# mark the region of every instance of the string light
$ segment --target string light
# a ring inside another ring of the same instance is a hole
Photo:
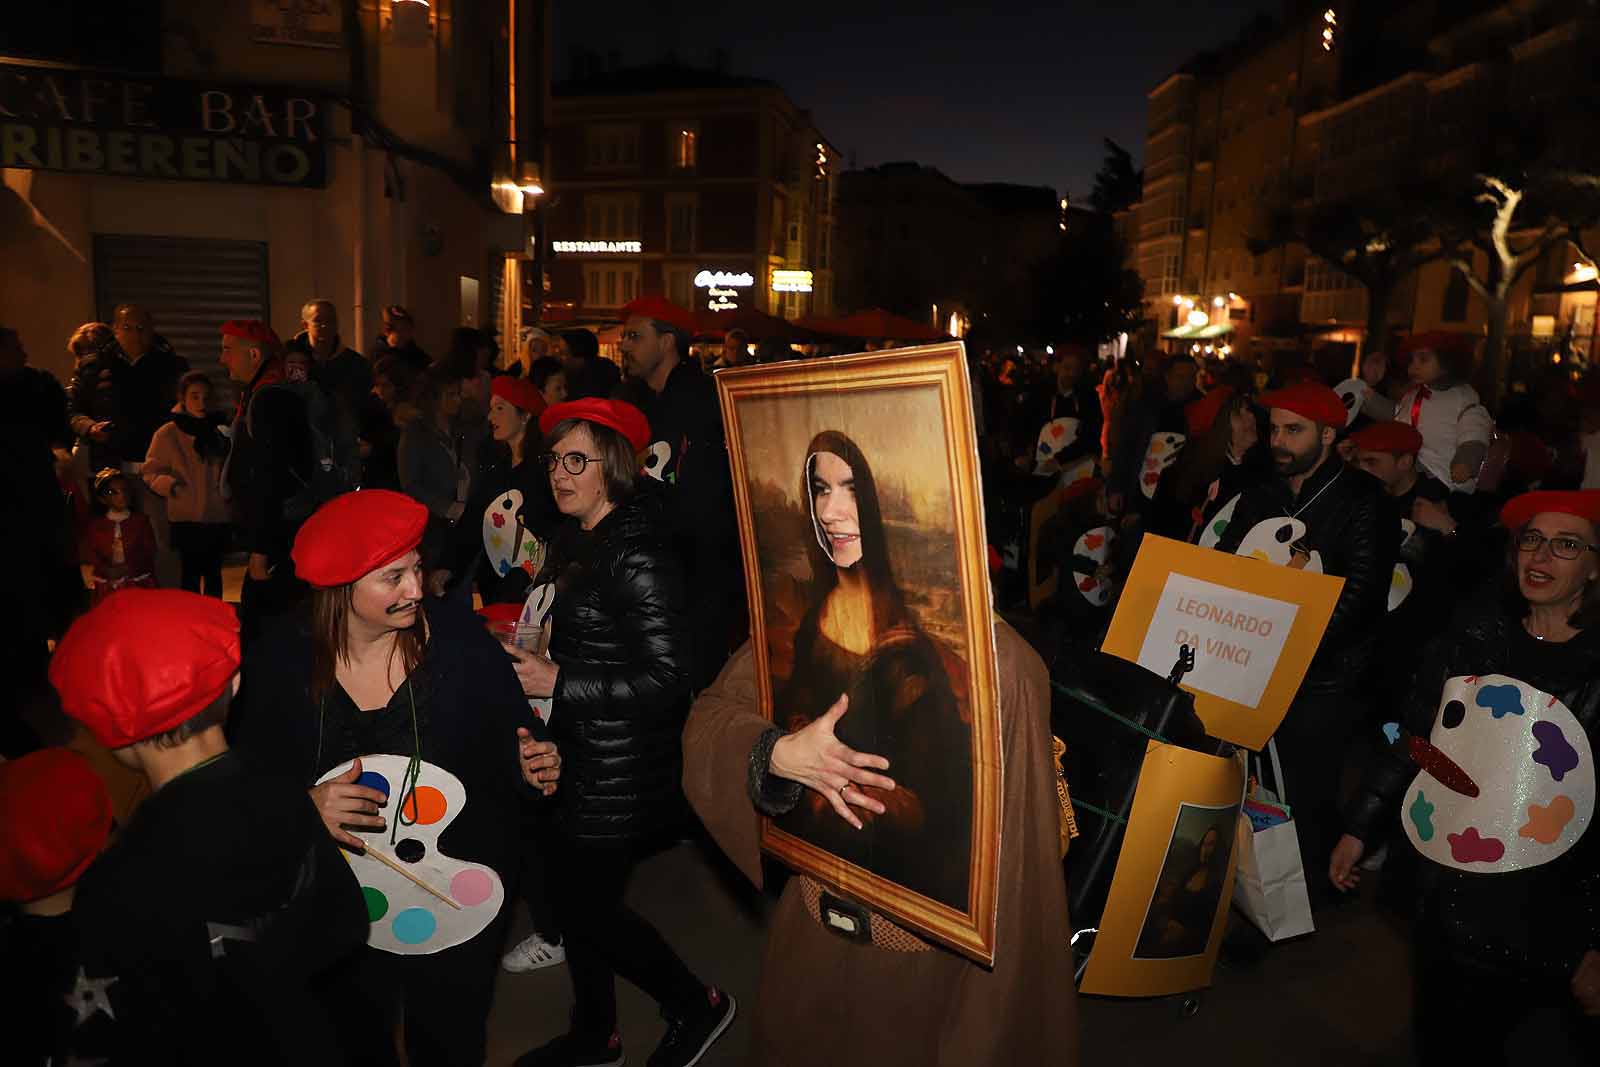
[[[1330,7],[1323,14],[1324,27],[1322,31],[1322,47],[1324,51],[1331,52],[1335,42],[1335,29],[1338,23],[1336,12]]]

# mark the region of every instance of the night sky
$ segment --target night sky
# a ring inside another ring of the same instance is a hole
[[[1045,185],[1086,198],[1103,155],[1102,137],[1117,139],[1142,163],[1146,93],[1193,53],[1226,42],[1261,8],[1277,10],[1273,0],[1208,0],[1204,2],[1005,2],[986,7],[939,3],[805,2],[678,2],[671,0],[566,1],[555,5],[554,50],[556,80],[568,75],[572,47],[619,53],[624,64],[658,62],[672,52],[687,65],[708,66],[713,48],[727,49],[730,73],[768,78],[782,85],[799,106],[810,109],[826,137],[859,167],[906,159],[933,165],[960,182],[1005,181]]]

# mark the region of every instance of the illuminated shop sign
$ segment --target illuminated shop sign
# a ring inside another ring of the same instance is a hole
[[[557,253],[615,254],[642,254],[642,241],[553,241],[552,250]]]
[[[813,272],[809,270],[783,269],[776,269],[771,272],[771,287],[774,292],[813,293]]]
[[[748,272],[736,272],[700,270],[694,278],[694,286],[707,291],[707,309],[712,312],[738,309],[739,290],[755,287],[755,278]]]
[[[185,180],[322,188],[326,183],[326,159],[321,97],[312,94],[196,81],[104,75],[76,70],[0,65],[0,167]]]

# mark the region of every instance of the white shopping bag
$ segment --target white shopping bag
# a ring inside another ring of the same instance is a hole
[[[1238,837],[1240,852],[1234,884],[1234,903],[1261,931],[1270,941],[1276,942],[1315,931],[1294,819],[1253,833],[1249,819],[1243,815]],[[1270,740],[1268,748],[1277,787],[1276,794],[1264,788],[1258,789],[1257,799],[1288,802],[1275,746]]]

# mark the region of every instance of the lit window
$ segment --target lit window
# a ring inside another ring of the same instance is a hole
[[[680,169],[694,169],[697,165],[698,143],[698,131],[691,127],[679,127],[674,138],[673,165]]]

